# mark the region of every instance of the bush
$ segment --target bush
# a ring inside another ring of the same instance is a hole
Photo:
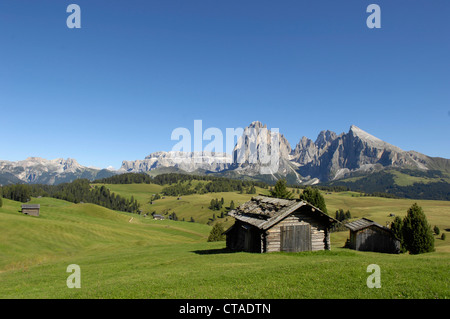
[[[446,238],[446,234],[444,233],[442,233],[441,238],[441,240],[445,240]]]
[[[436,235],[439,235],[440,234],[440,230],[438,226],[434,226],[433,230]]]

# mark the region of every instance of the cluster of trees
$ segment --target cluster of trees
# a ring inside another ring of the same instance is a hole
[[[212,210],[215,210],[220,211],[222,208],[224,204],[224,199],[222,196],[221,200],[216,199],[212,199],[208,208]]]
[[[223,197],[219,200],[216,198],[211,200],[210,205],[207,207],[210,209],[216,211],[220,211],[224,206],[224,199]],[[229,207],[226,208],[229,210],[233,210],[236,208],[235,204],[233,200],[231,200]]]
[[[254,184],[250,184],[253,182],[235,180],[227,179],[222,179],[218,180],[215,180],[204,183],[205,182],[198,182],[194,187],[190,181],[186,183],[181,181],[167,186],[162,189],[162,194],[169,196],[175,196],[195,194],[215,193],[222,192],[227,192],[238,191],[242,194],[246,189],[248,194],[256,194],[256,188]]]
[[[98,187],[91,187],[89,180],[85,179],[79,179],[70,183],[66,183],[57,185],[29,185],[25,184],[9,185],[2,187],[2,197],[21,202],[27,202],[32,197],[45,196],[64,200],[75,203],[85,202],[99,205],[110,209],[133,213],[139,213],[140,204],[134,198],[128,199],[114,193],[104,186]]]
[[[152,177],[144,173],[127,173],[93,181],[93,183],[106,184],[121,184],[142,183],[164,185],[169,185],[163,189],[163,194],[170,196],[188,195],[196,193],[200,194],[218,192],[229,192],[236,191],[243,192],[247,190],[247,193],[254,194],[256,193],[256,187],[268,188],[268,184],[262,182],[237,180],[223,177],[211,176],[207,175],[203,176],[186,174],[172,173],[163,174]],[[192,181],[200,181],[192,188]]]
[[[322,191],[329,192],[343,192],[352,190],[347,186],[343,185],[323,185],[318,184],[320,185],[314,185],[314,188],[316,188]],[[299,189],[303,190],[304,189],[311,186],[305,186],[299,185],[301,186],[293,186],[293,188],[297,188],[297,193],[299,193]]]
[[[188,195],[196,193],[195,189],[192,189],[189,184],[178,183],[176,184],[164,187],[161,192],[163,195],[170,196],[175,196]]]
[[[147,184],[154,183],[153,179],[150,175],[143,173],[124,173],[126,174],[122,174],[116,175],[106,178],[96,180],[92,183],[105,184],[140,184],[144,183]]]
[[[299,199],[303,200],[320,209],[324,213],[328,214],[324,198],[320,192],[319,188],[306,187],[300,195],[299,193]],[[279,198],[288,199],[294,199],[294,194],[288,190],[286,180],[280,179],[270,191],[270,196]]]
[[[19,184],[15,185],[11,185],[3,186],[1,191],[2,197],[12,200],[22,202],[24,203],[31,199],[32,189],[33,188],[28,185],[24,184]]]
[[[335,219],[341,222],[345,221],[346,220],[351,219],[351,214],[349,210],[348,209],[345,213],[343,209],[338,209],[340,210],[336,210],[335,215]]]
[[[433,233],[422,208],[415,203],[408,210],[406,216],[402,219],[398,216],[396,217],[391,225],[391,229],[400,241],[401,245],[401,251],[404,252],[409,251],[410,254],[419,254],[434,251],[434,240]]]

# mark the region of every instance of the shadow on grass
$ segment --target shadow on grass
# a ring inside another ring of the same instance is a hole
[[[226,248],[219,248],[221,249],[216,249],[198,250],[192,251],[193,253],[201,255],[219,254],[229,254],[237,252]]]

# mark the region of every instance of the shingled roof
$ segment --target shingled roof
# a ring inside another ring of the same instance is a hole
[[[262,229],[268,229],[279,221],[283,219],[291,213],[303,206],[310,206],[312,212],[316,212],[321,217],[326,217],[330,223],[337,222],[337,221],[310,204],[304,201],[296,200],[291,200],[275,198],[263,196],[256,196],[251,198],[251,200],[242,204],[234,210],[230,211],[228,215],[233,217],[241,221],[252,225]]]
[[[348,228],[352,231],[358,231],[366,228],[372,226],[374,226],[385,229],[383,228],[386,228],[377,223],[369,219],[365,218],[361,218],[361,219],[351,222],[344,224],[344,226]]]
[[[40,204],[24,204],[20,207],[22,207],[22,209],[38,209],[40,208]]]

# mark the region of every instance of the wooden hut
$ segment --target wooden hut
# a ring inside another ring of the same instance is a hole
[[[281,199],[262,196],[256,196],[249,201],[239,206],[236,210],[232,210],[228,215],[235,217],[235,223],[225,232],[227,248],[237,251],[258,252],[274,252],[279,251],[294,252],[305,251],[326,250],[330,250],[330,228],[337,221],[305,201]]]
[[[40,208],[40,204],[23,204],[22,207],[22,213],[33,216],[39,216]]]
[[[388,253],[400,253],[400,242],[389,228],[382,226],[367,218],[363,218],[361,219],[344,225],[349,228],[350,232],[349,248],[361,251],[368,251]]]
[[[153,214],[153,219],[156,220],[163,220],[165,219],[164,216],[157,214]]]

